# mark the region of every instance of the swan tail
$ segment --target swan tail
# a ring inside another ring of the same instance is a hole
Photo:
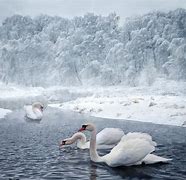
[[[161,162],[166,163],[172,160],[172,159],[162,157],[152,154],[148,154],[142,161],[141,163],[150,164],[160,163]]]

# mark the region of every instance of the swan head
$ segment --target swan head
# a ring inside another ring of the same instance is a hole
[[[73,143],[70,139],[64,139],[63,141],[62,139],[60,146],[62,146],[69,145]]]
[[[32,104],[32,108],[36,108],[42,111],[43,111],[44,107],[44,105],[43,104],[39,102],[36,102]]]
[[[80,127],[79,132],[87,130],[88,131],[93,131],[95,128],[94,124],[90,123],[86,124],[83,124],[81,128]]]

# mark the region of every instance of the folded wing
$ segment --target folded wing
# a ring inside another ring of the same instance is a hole
[[[142,160],[149,154],[155,150],[155,148],[148,140],[140,138],[130,139],[129,137],[128,141],[126,138],[124,141],[120,141],[117,146],[116,146],[112,149],[110,153],[102,157],[107,164],[112,167],[121,166],[127,166],[134,165],[138,162]]]

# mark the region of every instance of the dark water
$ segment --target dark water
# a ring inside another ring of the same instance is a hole
[[[10,115],[5,119],[0,121],[0,179],[81,179],[89,179],[93,180],[100,179],[166,179],[186,180],[186,128],[167,126],[155,125],[148,123],[131,122],[127,121],[106,120],[95,118],[88,119],[88,121],[93,121],[97,126],[99,130],[105,127],[121,127],[126,133],[130,131],[138,131],[150,133],[159,145],[156,150],[156,154],[173,159],[169,164],[165,164],[147,165],[127,167],[111,168],[103,164],[97,164],[90,161],[89,153],[88,150],[83,150],[77,149],[75,145],[64,149],[59,149],[58,144],[60,140],[69,136],[76,132],[83,122],[87,122],[86,117],[71,113],[64,113],[54,109],[49,109],[45,112],[45,116],[41,123],[33,123],[25,122],[23,116],[23,112],[16,112]],[[101,151],[100,154],[103,154],[107,152]]]

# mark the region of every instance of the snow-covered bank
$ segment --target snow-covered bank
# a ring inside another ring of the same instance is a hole
[[[148,91],[142,88],[125,88],[119,87],[121,88],[109,87],[111,88],[93,89],[94,95],[86,97],[82,97],[75,100],[62,103],[58,104],[52,104],[49,106],[60,108],[63,110],[70,110],[90,115],[91,116],[107,118],[118,119],[133,120],[137,121],[150,122],[158,124],[165,124],[172,125],[181,126],[186,119],[186,95],[177,95],[173,93],[173,96],[171,93],[166,94],[162,93],[161,95],[152,93],[152,91]]]
[[[161,124],[165,124],[181,126],[186,119],[186,82],[165,81],[161,80],[156,82],[153,86],[139,87],[126,87],[120,86],[98,87],[64,87],[58,86],[46,88],[38,87],[22,87],[11,85],[0,84],[0,108],[13,110],[21,108],[25,105],[37,101],[48,104],[53,107],[58,107],[64,110],[70,110],[92,116],[99,117],[117,119],[123,119],[156,123]]]
[[[13,112],[11,110],[5,109],[0,108],[0,119],[5,117],[7,114]]]

